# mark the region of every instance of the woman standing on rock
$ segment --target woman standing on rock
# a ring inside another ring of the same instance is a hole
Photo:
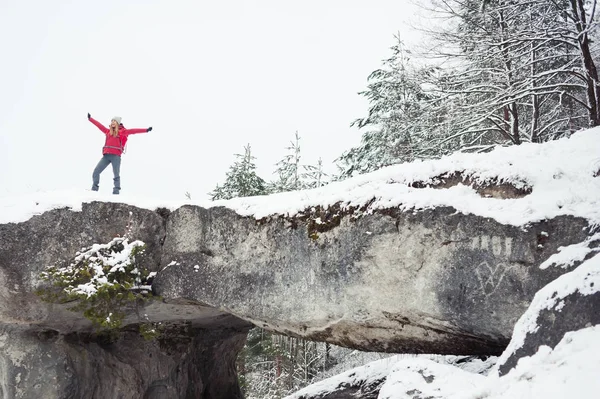
[[[119,194],[120,190],[120,173],[121,155],[123,154],[128,137],[131,134],[150,132],[152,127],[146,128],[126,129],[121,122],[121,117],[113,116],[108,129],[99,122],[92,118],[88,112],[88,120],[100,129],[106,135],[105,143],[103,150],[103,156],[93,171],[93,180],[92,191],[98,191],[99,185],[100,175],[109,164],[112,164],[114,179],[114,183],[113,194]]]

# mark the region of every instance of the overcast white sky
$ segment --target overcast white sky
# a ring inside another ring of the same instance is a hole
[[[368,104],[356,93],[366,88],[367,77],[389,54],[397,31],[410,42],[415,36],[406,23],[414,12],[408,0],[305,0],[301,1],[259,0],[186,1],[182,0],[133,1],[0,0],[0,22],[0,196],[68,188],[91,188],[91,172],[101,157],[103,136],[86,118],[87,112],[106,125],[117,114],[128,128],[153,126],[153,132],[131,137],[121,165],[122,193],[181,199],[188,190],[194,199],[204,199],[207,193],[224,180],[226,172],[246,143],[250,143],[262,177],[270,181],[275,162],[282,158],[296,130],[300,132],[303,161],[313,163],[321,156],[329,169],[335,157],[360,141],[360,131],[349,127],[351,121],[366,114]],[[113,174],[109,167],[102,175],[100,191],[111,192]]]

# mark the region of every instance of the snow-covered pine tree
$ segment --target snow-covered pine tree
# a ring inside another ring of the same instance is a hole
[[[393,56],[383,61],[382,68],[370,73],[367,90],[358,94],[367,98],[370,104],[367,117],[355,120],[352,124],[360,129],[368,129],[362,136],[360,145],[347,151],[336,160],[340,173],[339,179],[372,171],[388,165],[413,160],[417,157],[436,155],[435,149],[428,145],[427,137],[444,123],[444,115],[441,100],[435,93],[424,90],[425,75],[435,73],[432,68],[414,66],[410,57],[410,53],[405,47],[399,35],[395,35],[396,42],[391,48]]]
[[[217,184],[216,188],[209,194],[212,200],[227,199],[266,194],[266,188],[265,181],[260,177],[256,173],[255,157],[252,157],[250,143],[244,147],[244,155],[239,154],[235,154],[236,160],[227,173],[225,182],[221,186]]]
[[[287,153],[284,158],[277,162],[275,173],[277,175],[277,179],[269,184],[268,192],[273,193],[299,190],[304,188],[300,178],[300,161],[301,157],[300,152],[300,138],[297,130],[295,133],[294,140],[290,142],[290,146],[286,147]]]
[[[304,172],[300,176],[303,183],[304,188],[316,188],[324,186],[328,184],[329,175],[324,172],[323,168],[322,159],[320,157],[316,165],[303,165]]]

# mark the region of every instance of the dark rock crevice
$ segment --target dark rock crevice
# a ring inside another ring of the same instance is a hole
[[[486,198],[509,199],[513,199],[522,198],[530,194],[532,190],[530,186],[525,182],[518,182],[517,184],[510,182],[500,181],[497,179],[493,179],[482,182],[459,171],[450,173],[446,173],[434,178],[430,182],[416,181],[409,184],[410,187],[419,188],[424,188],[429,187],[437,189],[446,189],[461,184],[472,187],[479,195]]]
[[[54,334],[52,340],[41,340],[25,331],[2,331],[11,341],[3,356],[10,366],[3,369],[3,378],[12,382],[10,391],[5,393],[6,397],[37,398],[163,398],[242,398],[235,371],[235,360],[245,341],[248,328],[222,328],[218,330],[211,330],[180,324],[166,327],[160,339],[149,341],[142,339],[138,332],[127,329],[114,334],[110,337],[94,334],[78,333],[63,335]]]

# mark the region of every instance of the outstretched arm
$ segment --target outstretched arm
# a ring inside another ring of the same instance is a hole
[[[126,129],[122,130],[122,132],[129,135],[129,134],[133,134],[150,132],[152,129],[152,127],[148,127],[150,128],[142,128]]]
[[[92,118],[90,114],[88,112],[88,120],[96,126],[100,130],[105,134],[109,132],[109,129],[104,126],[99,122]]]

